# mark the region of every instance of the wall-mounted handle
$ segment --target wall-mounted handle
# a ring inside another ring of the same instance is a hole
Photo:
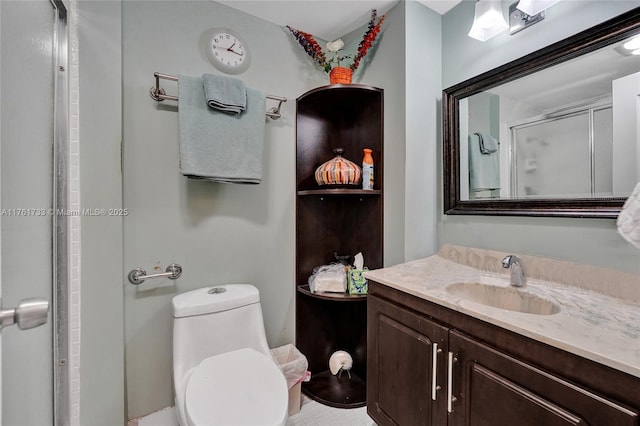
[[[442,353],[442,349],[439,349],[437,343],[433,343],[432,346],[432,400],[436,402],[437,396],[437,391],[441,389],[441,386],[437,385],[437,370],[438,354]]]
[[[182,273],[182,267],[178,264],[174,263],[169,265],[166,269],[164,273],[160,273],[147,275],[146,271],[141,268],[132,269],[128,275],[128,278],[131,284],[138,285],[142,283],[147,279],[160,278],[168,278],[174,280],[180,277]]]
[[[21,301],[16,309],[4,309],[0,311],[0,328],[16,324],[22,330],[33,328],[46,323],[48,318],[49,302],[47,299],[39,298],[28,298]]]
[[[447,381],[447,409],[448,413],[452,413],[453,411],[452,407],[452,403],[458,399],[453,395],[453,363],[458,361],[453,352],[448,352],[448,358]]]

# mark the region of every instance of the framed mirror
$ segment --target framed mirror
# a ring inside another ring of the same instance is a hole
[[[613,19],[449,88],[443,90],[444,188],[444,210],[446,214],[588,217],[615,218],[640,178],[640,7]]]

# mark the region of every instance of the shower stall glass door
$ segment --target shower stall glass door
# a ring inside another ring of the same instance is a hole
[[[2,309],[15,308],[25,299],[37,297],[51,301],[53,297],[54,265],[53,261],[54,157],[54,67],[57,12],[49,0],[21,1],[4,1],[0,2],[0,182],[1,294]],[[18,326],[4,327],[1,335],[2,389],[1,425],[50,425],[54,423],[53,335],[52,309],[49,310],[46,324],[30,329],[21,330]]]
[[[613,116],[611,104],[594,107],[584,107],[574,112],[559,114],[552,118],[537,119],[511,126],[511,197],[516,198],[574,198],[607,197],[613,196],[613,158],[615,147],[613,143]]]

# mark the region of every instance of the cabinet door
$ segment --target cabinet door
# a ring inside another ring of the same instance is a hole
[[[368,414],[380,425],[443,425],[447,423],[444,383],[446,379],[445,369],[447,329],[419,315],[370,295],[368,299],[368,339],[367,406]]]
[[[511,425],[526,426],[565,426],[570,425],[615,426],[638,425],[638,413],[579,386],[493,349],[454,331],[450,331],[449,349],[454,354],[456,361],[453,366],[453,380],[452,389],[455,400],[452,405],[453,411],[449,416],[449,425],[458,426],[464,425],[481,426]]]

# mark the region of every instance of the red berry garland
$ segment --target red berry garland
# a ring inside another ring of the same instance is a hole
[[[328,60],[320,45],[311,34],[301,31],[290,26],[286,27],[317,65],[323,68],[325,72],[329,73],[332,68],[331,61]],[[354,72],[359,66],[361,61],[366,55],[368,51],[372,46],[381,30],[381,26],[387,14],[381,16],[376,23],[377,12],[374,8],[371,12],[371,19],[368,24],[368,28],[359,44],[354,60],[350,67]],[[337,59],[345,59],[350,57],[348,56]]]

